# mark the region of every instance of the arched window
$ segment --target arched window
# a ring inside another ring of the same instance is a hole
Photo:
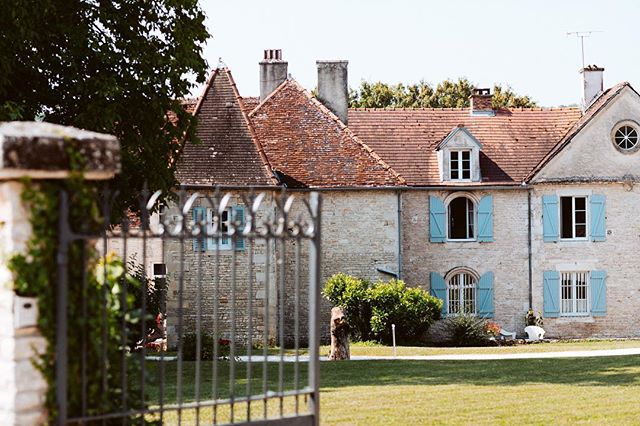
[[[467,269],[457,269],[448,274],[446,282],[447,286],[447,312],[450,314],[457,314],[461,313],[474,314],[477,312],[476,307],[476,289],[478,281],[477,274]]]
[[[448,227],[448,240],[470,240],[475,239],[475,218],[476,214],[474,201],[470,198],[466,196],[457,196],[448,203],[447,213]]]

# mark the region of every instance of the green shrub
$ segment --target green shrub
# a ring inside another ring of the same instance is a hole
[[[489,344],[489,335],[487,331],[487,320],[468,314],[461,314],[449,317],[444,320],[446,333],[446,343],[453,346],[484,346]]]
[[[182,356],[184,361],[196,361],[197,357],[197,333],[186,333],[182,339]],[[214,360],[214,336],[206,333],[202,333],[201,336],[200,360],[209,361]],[[228,358],[230,350],[230,341],[226,339],[218,338],[218,356],[225,359]]]
[[[345,311],[352,333],[353,340],[373,340],[390,344],[392,340],[391,325],[396,324],[396,339],[399,344],[416,343],[435,320],[439,319],[442,306],[441,300],[431,296],[424,290],[417,288],[407,288],[402,280],[392,280],[388,282],[379,281],[373,284],[365,280],[344,274],[336,274],[326,282],[323,292],[324,296],[331,301],[334,306],[341,306]]]
[[[351,332],[351,336],[353,340],[365,341],[370,339],[371,327],[370,322],[371,314],[371,310],[368,298],[369,281],[361,279],[341,273],[332,276],[325,284],[323,291],[323,295],[335,306],[339,306],[344,309]]]
[[[388,344],[392,342],[392,334],[391,329],[393,323],[396,327],[396,343],[401,344],[409,344],[418,342],[434,321],[439,319],[442,305],[442,301],[430,295],[425,291],[419,288],[407,288],[404,282],[400,280],[392,280],[388,282],[378,281],[368,291],[372,314],[370,319],[372,336],[377,340]]]

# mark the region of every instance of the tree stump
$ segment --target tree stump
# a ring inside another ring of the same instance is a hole
[[[349,329],[343,309],[340,307],[334,307],[331,311],[331,348],[329,358],[331,360],[350,360],[349,339]]]

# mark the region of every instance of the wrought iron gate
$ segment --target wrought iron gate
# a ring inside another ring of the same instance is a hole
[[[55,393],[57,412],[53,414],[58,424],[275,424],[315,425],[319,420],[320,193],[291,194],[269,190],[260,193],[244,188],[211,188],[200,193],[178,192],[167,207],[158,206],[162,194],[142,191],[138,211],[115,216],[113,209],[115,194],[104,191],[100,196],[101,220],[78,221],[73,194],[61,193],[59,215],[58,282],[55,294],[56,302]],[[152,258],[163,260],[153,265]]]

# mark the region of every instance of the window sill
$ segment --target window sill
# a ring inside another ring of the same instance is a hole
[[[595,323],[594,317],[589,314],[587,315],[564,315],[560,317],[555,322],[559,324],[580,323]]]

